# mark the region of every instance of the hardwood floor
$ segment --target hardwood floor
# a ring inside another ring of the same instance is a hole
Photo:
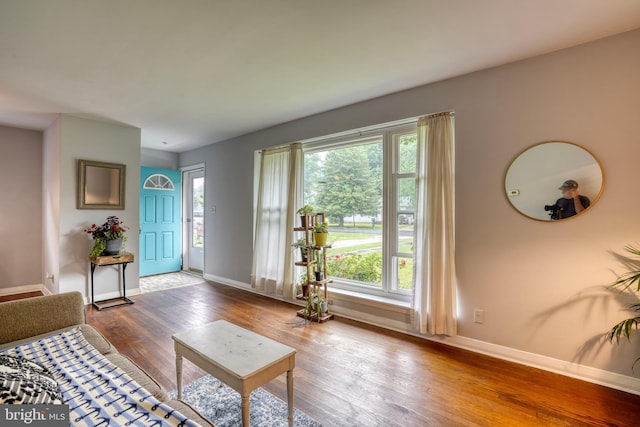
[[[15,301],[16,300],[29,298],[43,295],[43,293],[39,291],[36,291],[32,292],[27,292],[18,294],[14,294],[2,296],[0,296],[0,303],[3,302]]]
[[[174,351],[171,334],[222,318],[296,348],[295,391],[295,406],[326,426],[533,426],[543,425],[578,426],[584,425],[631,426],[640,424],[640,396],[623,392],[356,322],[339,318],[325,323],[305,326],[291,305],[222,285],[208,283],[134,296],[136,304],[103,311],[87,306],[87,321],[99,329],[120,351],[133,359],[169,390],[176,388]],[[268,390],[286,401],[286,382],[284,375],[264,386]],[[185,360],[184,377],[186,384],[206,374]]]

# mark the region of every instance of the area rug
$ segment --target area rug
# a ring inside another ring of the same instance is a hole
[[[207,375],[183,387],[183,400],[191,405],[212,422],[217,427],[232,427],[241,426],[241,399],[240,394],[210,375]],[[258,388],[251,393],[250,400],[250,426],[255,427],[288,427],[288,408],[287,403],[262,388]],[[322,427],[322,425],[294,407],[294,427]],[[174,390],[170,392],[171,398],[175,399],[178,393]]]
[[[152,292],[169,289],[201,283],[206,281],[202,276],[187,272],[182,271],[171,273],[163,274],[141,277],[139,280],[140,293]]]

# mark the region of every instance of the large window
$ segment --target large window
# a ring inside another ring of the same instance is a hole
[[[333,286],[361,292],[391,296],[402,299],[408,298],[412,291],[413,273],[414,210],[416,161],[416,128],[414,123],[368,133],[316,141],[304,145],[304,203],[313,206],[316,211],[324,212],[329,220],[329,242],[332,247],[328,251],[327,273],[333,280]]]

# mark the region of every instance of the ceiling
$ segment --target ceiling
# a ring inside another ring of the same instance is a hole
[[[210,144],[271,126],[398,91],[572,46],[640,27],[640,0],[283,0],[0,0],[0,124],[31,129],[46,129],[60,112],[121,123],[142,128],[142,147],[179,152]]]

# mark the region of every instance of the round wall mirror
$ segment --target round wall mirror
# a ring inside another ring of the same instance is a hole
[[[566,219],[582,214],[592,208],[599,198],[603,190],[604,180],[602,168],[594,156],[587,150],[573,143],[557,141],[549,141],[537,144],[527,149],[518,155],[508,168],[505,179],[506,196],[514,208],[525,216],[542,221],[554,221]]]

